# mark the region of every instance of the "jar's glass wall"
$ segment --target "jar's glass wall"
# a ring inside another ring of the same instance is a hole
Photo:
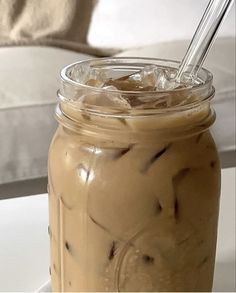
[[[133,112],[118,114],[113,112],[107,115],[94,109],[83,111],[71,107],[72,101],[62,101],[57,114],[60,124],[51,144],[49,155],[49,193],[52,291],[183,291],[210,291],[212,287],[215,253],[220,185],[220,168],[216,147],[208,129],[214,118],[209,102],[205,102],[212,90],[207,88],[208,95],[201,100],[198,105],[188,108],[170,111],[163,109],[161,113],[149,113],[144,111],[138,114]],[[211,82],[206,86],[211,87]]]

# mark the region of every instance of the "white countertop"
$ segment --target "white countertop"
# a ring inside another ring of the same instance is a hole
[[[49,241],[47,232],[48,222],[47,194],[6,200],[0,200],[0,292],[7,291],[33,291],[49,279]],[[219,227],[219,232],[217,248],[217,255],[214,286],[214,291],[229,292],[235,292],[236,288],[235,281],[235,168],[222,169],[222,184],[221,203]]]

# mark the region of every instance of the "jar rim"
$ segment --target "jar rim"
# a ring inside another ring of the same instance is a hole
[[[95,65],[100,63],[106,65],[114,63],[115,64],[121,63],[125,65],[129,65],[129,63],[125,63],[125,61],[129,61],[133,63],[136,59],[136,63],[140,62],[142,64],[140,61],[146,62],[151,61],[150,65],[156,63],[165,63],[173,65],[176,65],[176,69],[180,65],[180,61],[169,59],[154,58],[142,57],[106,57],[104,58],[92,58],[81,61],[75,62],[66,66],[62,69],[60,74],[62,81],[69,83],[74,86],[78,86],[80,87],[98,92],[118,93],[123,94],[143,94],[141,95],[150,94],[154,94],[156,95],[166,93],[180,92],[184,90],[183,88],[176,88],[172,90],[145,91],[132,91],[118,90],[106,89],[84,84],[74,80],[69,76],[70,70],[77,65],[93,64]],[[206,76],[204,82],[201,78],[201,83],[192,84],[191,89],[200,88],[208,85],[212,83],[213,77],[212,73],[203,67],[199,70],[198,75],[203,74]],[[185,88],[186,90],[190,88]]]
[[[142,68],[147,65],[156,65],[162,68],[172,68],[177,69],[180,63],[179,61],[154,58],[130,57],[107,57],[103,58],[89,59],[68,65],[61,70],[61,79],[62,81],[60,90],[58,92],[58,97],[61,102],[65,102],[70,104],[70,106],[80,111],[86,110],[87,112],[99,115],[111,115],[118,114],[122,116],[138,116],[168,113],[177,111],[181,111],[197,107],[201,104],[210,101],[214,95],[214,87],[212,86],[213,74],[204,68],[201,68],[198,73],[198,83],[186,88],[175,88],[174,90],[154,91],[126,91],[95,87],[81,83],[71,78],[71,71],[76,66],[90,65],[105,68],[119,68],[131,70],[138,67]],[[135,98],[142,97],[153,97],[156,99],[164,97],[172,97],[176,94],[184,95],[189,94],[196,96],[196,100],[181,104],[167,106],[163,108],[153,107],[146,108],[144,107],[139,108],[133,107],[129,109],[123,109],[115,106],[111,107],[100,105],[76,103],[80,89],[87,94],[91,92],[95,94],[121,94],[123,98],[131,96]]]

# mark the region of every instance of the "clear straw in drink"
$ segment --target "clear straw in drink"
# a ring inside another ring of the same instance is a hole
[[[192,39],[188,49],[181,63],[175,79],[176,83],[180,83],[182,81],[195,81],[199,70],[202,66],[205,59],[210,49],[217,34],[219,28],[226,16],[234,0],[210,0],[208,5],[201,20],[195,33]]]

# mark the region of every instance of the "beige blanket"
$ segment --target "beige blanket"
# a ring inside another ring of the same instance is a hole
[[[0,0],[0,46],[27,45],[38,45],[55,46],[77,51],[90,54],[103,56],[108,55],[113,51],[94,48],[90,47],[87,43],[87,36],[94,6],[96,5],[96,0]]]

